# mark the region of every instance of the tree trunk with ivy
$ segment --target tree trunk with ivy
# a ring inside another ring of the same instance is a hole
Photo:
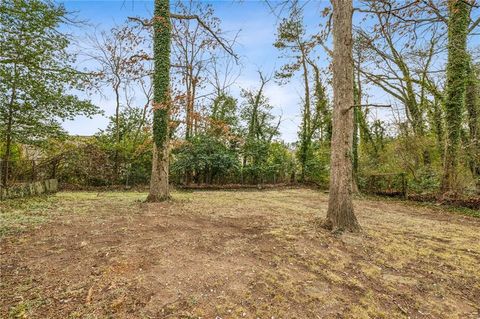
[[[448,0],[449,15],[448,26],[448,53],[445,106],[447,130],[447,143],[445,151],[444,164],[444,170],[441,188],[443,193],[453,190],[456,186],[458,159],[458,152],[461,132],[462,116],[465,103],[466,79],[468,67],[467,38],[469,22],[469,5],[466,1],[458,0]]]
[[[170,96],[170,52],[171,34],[170,5],[169,0],[155,0],[154,17],[153,23],[154,33],[154,64],[153,87],[154,92],[153,101],[153,151],[152,170],[149,194],[146,200],[152,202],[164,201],[170,197],[169,192],[169,114],[171,101]]]
[[[353,9],[352,0],[332,0],[333,8],[333,40],[334,44],[333,59],[333,81],[334,99],[333,122],[333,133],[331,147],[331,166],[329,200],[326,223],[325,227],[333,231],[359,231],[360,227],[354,214],[352,198],[352,183],[353,179],[352,168],[352,149],[354,122],[353,124],[354,101],[353,75],[354,73],[352,51],[353,46],[352,35],[352,19]]]
[[[303,57],[302,62],[304,85],[305,91],[303,116],[302,121],[302,131],[300,135],[301,140],[300,145],[299,153],[301,169],[301,182],[305,182],[306,174],[306,168],[312,143],[311,138],[311,117],[310,92],[308,78],[308,72],[307,65],[305,59],[305,54],[302,49],[301,50]],[[300,44],[300,49],[302,47]]]
[[[480,72],[477,70],[475,65],[470,60],[468,72],[466,91],[466,105],[468,120],[468,137],[466,143],[469,160],[469,166],[476,185],[477,194],[480,194]]]

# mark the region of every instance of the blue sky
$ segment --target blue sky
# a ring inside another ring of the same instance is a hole
[[[240,1],[227,0],[201,1],[211,4],[215,11],[215,15],[220,18],[222,22],[221,27],[223,31],[229,32],[232,36],[241,30],[234,50],[241,58],[241,72],[231,92],[237,96],[241,88],[253,88],[258,85],[258,77],[257,70],[261,70],[266,74],[271,74],[282,65],[282,61],[278,59],[280,53],[273,45],[276,35],[277,18],[271,13],[269,8],[263,0],[246,0]],[[122,0],[89,1],[77,0],[75,1],[62,1],[68,10],[75,11],[78,19],[87,20],[90,24],[81,29],[77,28],[70,30],[76,35],[81,43],[86,34],[91,34],[95,31],[109,30],[112,26],[124,23],[129,16],[152,17],[153,1]],[[297,140],[297,133],[300,122],[300,105],[303,88],[299,78],[292,80],[289,84],[281,86],[273,81],[269,82],[265,92],[274,108],[272,113],[282,116],[282,122],[280,126],[281,138],[289,143]],[[80,117],[73,121],[65,122],[64,126],[71,134],[90,135],[107,126],[107,115],[112,115],[114,110],[113,103],[107,92],[104,97],[94,96],[91,100],[105,111],[105,116],[97,116],[92,119]],[[324,21],[320,12],[331,3],[327,0],[310,0],[304,8],[304,17],[307,28],[307,34],[312,34],[318,32],[320,23]],[[400,107],[389,95],[377,88],[365,85],[363,89],[368,88],[368,103],[390,104]],[[394,116],[392,109],[372,109],[371,118],[380,118],[384,120],[393,120]],[[319,50],[318,62],[321,67],[326,67],[328,63],[327,55]],[[354,17],[354,23],[368,29],[369,22],[361,20],[360,14],[356,13]],[[479,36],[472,36],[469,44],[477,46],[480,41]]]
[[[277,59],[279,52],[272,46],[275,39],[277,19],[263,1],[232,1],[203,1],[210,3],[215,11],[215,15],[222,20],[221,26],[223,31],[231,32],[232,36],[240,29],[235,51],[241,58],[242,69],[239,77],[232,92],[239,92],[241,88],[254,88],[258,82],[257,70],[260,69],[267,74],[272,74],[282,63]],[[78,36],[80,43],[84,35],[96,31],[107,30],[116,24],[121,24],[130,16],[150,17],[153,9],[153,1],[119,1],[111,0],[109,1],[63,1],[68,11],[75,11],[78,18],[82,20],[88,20],[90,26],[80,29],[72,29],[73,33]],[[271,80],[267,86],[266,93],[274,107],[273,112],[277,115],[282,115],[282,122],[280,128],[282,139],[291,142],[296,140],[300,117],[300,98],[303,89],[299,81],[294,80],[289,84],[281,86]],[[72,121],[65,122],[64,126],[71,134],[88,135],[93,134],[107,125],[107,120],[106,116],[97,116],[92,119],[80,117]],[[315,1],[310,3],[305,11],[305,20],[309,30],[313,32],[319,28],[320,11],[330,2],[326,1]],[[107,93],[107,98],[93,97],[92,101],[103,108],[107,116],[113,113],[113,103]]]

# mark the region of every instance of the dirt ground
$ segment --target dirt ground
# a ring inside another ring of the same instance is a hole
[[[146,194],[132,192],[100,193],[62,193],[41,201],[7,205],[2,208],[0,300],[0,318],[263,318],[480,318],[480,219],[445,211],[441,208],[418,206],[402,202],[361,199],[355,200],[355,210],[364,232],[359,235],[334,235],[316,227],[316,218],[325,216],[327,205],[327,193],[304,189],[261,191],[222,191],[174,192],[172,201],[159,204],[147,204],[142,202]]]

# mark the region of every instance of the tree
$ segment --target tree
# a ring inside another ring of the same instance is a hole
[[[444,166],[444,171],[441,188],[444,193],[455,188],[458,162],[458,152],[460,139],[462,120],[462,115],[465,108],[465,103],[466,83],[469,59],[467,51],[467,38],[470,19],[470,6],[466,1],[458,0],[448,0],[449,15],[448,24],[448,51],[447,74],[446,84],[445,105],[447,129],[447,142],[445,151]]]
[[[126,107],[129,102],[129,98],[128,94],[134,84],[139,84],[143,90],[145,82],[144,78],[150,76],[151,70],[150,60],[143,58],[147,56],[146,47],[146,37],[134,27],[126,25],[114,27],[107,32],[102,32],[98,35],[88,37],[90,47],[94,50],[85,53],[95,64],[96,70],[94,70],[95,77],[93,83],[96,89],[103,91],[106,87],[112,89],[115,97],[114,134],[115,138],[114,143],[115,148],[114,155],[115,171],[118,171],[119,161],[119,151],[121,139],[120,124],[120,120],[122,109]]]
[[[278,134],[278,125],[273,124],[274,117],[270,112],[273,107],[269,103],[269,101],[264,92],[266,86],[271,79],[267,77],[259,71],[260,85],[257,90],[253,90],[243,89],[241,93],[244,100],[243,107],[241,113],[241,117],[246,123],[246,140],[261,140],[270,141],[274,136]]]
[[[353,62],[352,51],[353,47],[352,30],[352,19],[353,11],[352,0],[332,0],[333,8],[333,41],[334,45],[333,58],[333,84],[334,96],[333,127],[331,149],[331,167],[329,201],[325,227],[333,231],[358,231],[360,227],[354,213],[352,198],[352,183],[353,179],[352,170],[353,113],[354,102],[353,77]]]
[[[477,193],[480,194],[480,66],[475,64],[470,60],[468,71],[466,94],[466,105],[467,113],[468,131],[466,144],[469,160],[469,167],[474,178],[476,185]]]
[[[230,96],[223,93],[214,99],[211,108],[211,112],[209,117],[210,123],[210,129],[213,134],[221,135],[225,135],[227,133],[237,133],[239,126],[239,121],[237,111],[237,100]]]
[[[213,40],[208,30],[199,23],[190,19],[175,19],[172,23],[172,55],[174,62],[176,72],[173,74],[179,77],[179,81],[184,87],[183,109],[185,114],[185,139],[188,140],[198,133],[200,113],[198,110],[199,98],[198,94],[206,81],[206,71],[211,63],[218,43]],[[177,1],[175,5],[177,14],[184,16],[188,16],[197,13],[215,34],[220,34],[219,19],[213,16],[214,12],[211,5],[207,5],[191,1]],[[190,183],[192,172],[188,170],[185,171],[186,184]]]
[[[479,7],[476,0],[440,1],[412,1],[393,9],[391,1],[374,0],[367,1],[369,9],[362,11],[371,13],[379,18],[378,26],[374,28],[382,37],[373,38],[369,36],[363,37],[372,40],[389,40],[386,51],[379,47],[374,56],[381,59],[381,64],[386,66],[384,74],[365,75],[368,79],[381,87],[389,94],[401,101],[403,97],[397,86],[391,87],[392,81],[402,85],[404,91],[408,92],[403,102],[406,106],[408,120],[419,129],[418,137],[422,138],[429,128],[435,135],[439,153],[443,155],[443,173],[441,191],[448,192],[458,186],[457,170],[461,153],[459,145],[463,127],[467,125],[463,112],[465,108],[465,84],[467,80],[467,40],[469,35],[478,35],[474,31],[480,24],[480,17],[471,13]],[[443,59],[445,48],[448,52],[446,71],[438,68],[438,58]],[[424,163],[429,163],[428,145],[424,151]],[[422,116],[426,110],[429,122],[425,123]],[[409,72],[404,72],[402,68],[406,69],[411,68]],[[467,141],[467,145],[473,145],[472,141]],[[383,69],[377,63],[376,69]],[[415,89],[410,91],[409,86]]]
[[[206,72],[213,59],[218,42],[212,39],[210,32],[197,22],[190,19],[175,19],[172,24],[172,54],[180,81],[184,85],[185,91],[185,138],[188,139],[194,135],[194,125],[196,112],[195,108],[198,97],[197,95],[206,79]],[[197,13],[215,34],[221,34],[219,19],[213,16],[214,12],[211,6],[189,0],[188,2],[178,0],[175,6],[177,13],[183,16],[187,16]]]
[[[153,31],[153,49],[154,63],[153,86],[153,148],[152,171],[148,196],[147,201],[153,202],[164,201],[170,197],[169,190],[169,134],[170,118],[169,114],[171,101],[170,92],[170,51],[171,37],[170,0],[155,0],[154,6]]]
[[[320,78],[320,71],[317,65],[313,62],[309,56],[317,44],[317,37],[313,36],[306,40],[306,33],[303,21],[302,11],[297,2],[293,2],[290,11],[289,17],[282,20],[277,29],[277,38],[274,46],[283,53],[282,58],[287,58],[289,62],[281,67],[280,71],[276,72],[276,78],[282,81],[289,81],[297,72],[301,71],[304,90],[301,127],[299,134],[299,144],[297,154],[301,168],[301,180],[305,182],[306,174],[307,164],[313,155],[312,144],[315,133],[319,130],[323,129],[328,120],[328,111],[325,90]],[[312,96],[310,86],[310,67],[314,72],[314,93],[313,95],[315,106],[312,110]]]
[[[149,194],[146,200],[152,202],[163,201],[169,198],[169,142],[172,123],[170,123],[170,113],[172,102],[170,91],[170,70],[171,64],[170,59],[172,36],[172,24],[171,19],[195,20],[201,27],[208,31],[214,40],[229,54],[237,59],[237,57],[228,43],[222,38],[196,14],[183,15],[170,12],[170,0],[155,0],[154,5],[154,16],[152,21],[131,17],[129,19],[140,23],[145,27],[153,27],[153,37],[154,41],[153,50],[154,69],[153,80],[153,142],[154,140],[153,151],[152,170]]]
[[[218,135],[207,133],[205,134],[199,134],[186,141],[174,151],[176,159],[172,166],[172,171],[177,173],[180,177],[187,170],[192,172],[194,181],[198,183],[213,184],[215,181],[224,182],[226,177],[231,176],[236,171],[240,164],[238,155],[234,149],[230,148],[228,144]]]
[[[218,52],[212,59],[210,67],[206,69],[207,73],[207,80],[209,84],[213,89],[213,93],[211,98],[214,100],[220,96],[225,95],[229,95],[229,89],[236,81],[240,75],[241,70],[237,66],[235,57],[228,54],[219,55]]]
[[[278,135],[278,128],[280,121],[275,125],[272,121],[276,118],[271,114],[272,107],[269,103],[268,99],[264,94],[265,87],[271,79],[265,76],[259,70],[260,84],[258,90],[250,90],[244,89],[241,94],[244,100],[243,107],[240,116],[245,123],[243,153],[243,169],[250,171],[253,183],[258,183],[259,179],[262,175],[262,171],[265,167],[269,146],[274,136]]]
[[[151,162],[152,158],[151,153],[151,121],[145,109],[134,107],[126,107],[120,113],[118,118],[116,115],[109,117],[109,123],[105,130],[100,130],[96,135],[97,145],[110,156],[108,163],[111,163],[113,180],[109,181],[110,185],[112,182],[119,183],[121,182],[126,184],[140,180],[147,182],[146,177],[150,175]],[[120,142],[117,143],[118,136]],[[142,172],[141,177],[138,172]],[[148,171],[146,169],[148,164]]]
[[[74,56],[68,52],[69,40],[68,36],[59,30],[60,25],[69,20],[68,13],[62,5],[38,0],[7,0],[0,3],[0,79],[0,137],[5,150],[3,158],[4,162],[2,183],[6,184],[9,174],[9,164],[13,143],[35,144],[44,141],[49,137],[57,136],[65,134],[60,124],[62,120],[71,119],[78,115],[92,116],[98,112],[98,108],[70,93],[69,89],[80,89],[86,79],[85,75],[80,73],[71,66],[74,61]]]
[[[407,13],[399,12],[392,8],[392,3],[383,1],[369,1],[372,20],[375,21],[374,32],[358,29],[356,46],[360,46],[362,55],[370,62],[368,67],[357,69],[367,80],[401,103],[405,107],[402,111],[409,126],[404,129],[406,135],[411,133],[420,141],[425,138],[427,127],[424,114],[429,111],[434,115],[433,119],[438,120],[441,116],[438,102],[433,104],[430,97],[438,97],[440,93],[431,73],[434,57],[440,49],[442,35],[436,24],[432,24],[427,33],[419,40],[415,31],[409,32],[412,27],[404,23]],[[423,146],[415,161],[417,166],[430,164],[430,150],[428,146]],[[442,135],[442,128],[436,125],[436,132]],[[419,8],[412,5],[411,10]],[[418,25],[418,29],[424,27]]]

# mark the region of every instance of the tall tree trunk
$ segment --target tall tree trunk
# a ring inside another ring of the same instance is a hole
[[[2,181],[2,185],[7,186],[7,185],[9,178],[9,173],[12,143],[12,132],[13,116],[12,105],[10,105],[9,108],[7,124],[6,137],[5,152],[3,164]]]
[[[170,51],[171,35],[170,4],[170,0],[155,0],[154,17],[154,64],[153,87],[154,92],[153,101],[153,149],[152,170],[149,194],[146,200],[153,202],[162,201],[169,198],[169,127],[170,93]]]
[[[188,66],[188,75],[186,78],[187,86],[186,109],[186,127],[185,138],[188,142],[196,133],[196,128],[194,131],[195,123],[196,125],[195,108],[196,81],[193,74],[193,70],[191,65]],[[190,185],[192,178],[193,173],[191,169],[187,168],[185,172],[185,184]]]
[[[4,160],[3,167],[2,179],[1,183],[6,187],[9,179],[10,161],[11,155],[13,128],[13,107],[15,102],[17,90],[16,89],[17,69],[17,65],[15,62],[14,67],[14,80],[12,87],[12,93],[8,107],[8,114],[6,135],[6,139]]]
[[[469,157],[469,166],[476,185],[477,194],[480,194],[480,78],[474,66],[470,60],[469,66],[466,93],[466,106],[468,117],[468,132],[467,149]]]
[[[193,125],[193,103],[191,100],[192,98],[190,90],[190,88],[187,84],[186,103],[186,112],[185,123],[186,121],[185,140],[189,141],[193,134],[192,135]],[[185,172],[185,185],[188,185],[187,186],[191,184],[192,174],[192,170],[188,167]]]
[[[469,6],[466,1],[460,0],[448,0],[449,15],[448,26],[448,54],[445,107],[446,113],[447,135],[447,143],[445,151],[443,180],[442,181],[441,189],[443,193],[447,192],[455,188],[456,183],[458,160],[457,161],[463,110],[465,102],[466,78],[468,66],[468,55],[466,49],[466,44],[469,21]]]
[[[360,227],[354,214],[352,198],[352,164],[353,116],[354,95],[353,88],[353,64],[352,49],[353,45],[352,36],[352,17],[353,11],[352,0],[332,0],[333,8],[333,40],[334,44],[333,61],[333,84],[334,96],[333,127],[330,182],[329,201],[325,226],[332,231],[359,231]]]
[[[352,175],[353,173],[352,189],[354,193],[358,193],[358,177],[359,155],[358,149],[359,143],[359,112],[361,112],[361,97],[359,79],[357,83],[354,76],[354,103],[355,107],[353,108],[354,114],[353,142],[352,151],[352,160],[353,170]]]
[[[185,120],[186,124],[185,137],[186,140],[189,140],[192,134],[193,126],[193,100],[192,88],[193,80],[192,82],[193,74],[192,66],[187,64],[187,73],[185,77],[186,87],[186,109]]]
[[[356,50],[357,60],[353,62],[356,63],[356,72],[353,76],[354,94],[354,105],[356,105],[354,108],[354,122],[353,145],[353,152],[352,150],[353,158],[353,193],[359,193],[358,180],[359,154],[358,149],[360,141],[359,126],[361,108],[362,100],[362,94],[361,71],[362,54],[360,50]]]
[[[439,154],[443,157],[444,155],[445,137],[444,122],[442,106],[442,101],[440,101],[435,97],[432,103],[432,108],[433,128],[435,133],[436,141],[436,146]]]
[[[301,177],[301,181],[305,182],[306,169],[306,165],[308,158],[309,153],[311,146],[311,115],[310,92],[308,78],[308,71],[305,59],[305,54],[302,48],[302,53],[304,56],[302,62],[304,83],[305,89],[305,102],[302,123],[301,143],[300,150]]]
[[[114,89],[116,101],[115,118],[115,141],[114,162],[114,178],[118,181],[119,161],[119,157],[120,135],[120,97],[119,88],[120,84],[119,82],[114,84]]]

